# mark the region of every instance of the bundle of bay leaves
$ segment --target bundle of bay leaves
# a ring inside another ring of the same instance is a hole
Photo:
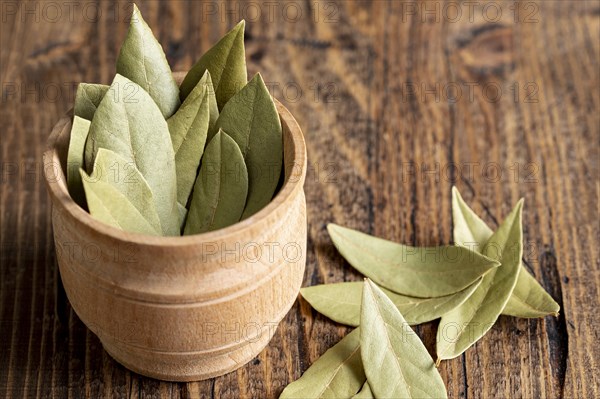
[[[445,386],[436,368],[441,360],[455,358],[464,352],[490,330],[500,315],[530,318],[558,315],[559,306],[522,264],[523,246],[521,217],[523,201],[519,202],[494,233],[464,202],[457,189],[453,188],[452,208],[454,225],[453,238],[456,245],[427,248],[414,248],[377,238],[330,223],[328,230],[335,246],[348,262],[368,278],[363,282],[350,282],[312,286],[301,290],[302,295],[316,310],[334,321],[357,328],[321,356],[300,378],[285,389],[279,398],[436,398],[447,397]],[[438,328],[436,350],[438,359],[436,365],[421,341],[409,326],[423,323],[441,318]]]
[[[67,163],[67,181],[70,194],[77,203],[88,210],[94,218],[123,230],[145,234],[171,236],[200,233],[225,227],[251,216],[270,202],[277,188],[282,168],[283,148],[281,123],[274,103],[260,74],[247,81],[244,42],[244,20],[238,24],[200,58],[178,87],[161,46],[134,4],[130,27],[117,59],[116,74],[111,86],[81,83],[77,90]]]

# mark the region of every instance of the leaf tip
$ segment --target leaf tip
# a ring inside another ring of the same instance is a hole
[[[326,227],[327,230],[330,236],[336,232],[338,227],[339,226],[334,223],[328,223]]]

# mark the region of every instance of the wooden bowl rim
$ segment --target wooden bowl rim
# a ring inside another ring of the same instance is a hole
[[[287,128],[293,144],[293,159],[286,159],[284,150],[283,167],[291,163],[292,171],[286,178],[282,186],[271,202],[258,212],[247,219],[221,229],[201,234],[185,236],[155,236],[121,230],[96,220],[73,200],[68,192],[65,175],[56,145],[59,137],[72,123],[72,115],[68,113],[60,119],[54,127],[47,141],[47,148],[43,155],[44,173],[44,178],[54,206],[65,212],[79,222],[83,226],[100,234],[123,242],[147,246],[168,247],[176,247],[193,246],[208,242],[212,242],[229,238],[233,236],[243,236],[244,233],[282,208],[290,205],[299,190],[303,189],[306,172],[306,146],[302,132],[296,120],[286,107],[281,104],[278,100],[274,99],[278,113],[282,122]],[[59,171],[59,175],[48,176],[48,164],[56,165],[52,168],[53,172]]]

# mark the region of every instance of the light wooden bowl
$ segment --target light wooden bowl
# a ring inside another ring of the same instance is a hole
[[[63,284],[70,303],[79,317],[99,338],[108,353],[127,368],[144,375],[169,381],[193,381],[219,376],[243,366],[258,354],[270,341],[279,323],[290,309],[298,294],[305,269],[307,229],[305,197],[303,187],[306,171],[306,151],[302,132],[294,118],[284,106],[276,103],[283,127],[285,180],[282,187],[270,204],[248,219],[223,229],[199,235],[179,237],[155,237],[121,231],[95,220],[71,199],[66,185],[65,170],[72,115],[64,116],[52,130],[44,157],[45,180],[52,202],[52,220],[57,259]]]

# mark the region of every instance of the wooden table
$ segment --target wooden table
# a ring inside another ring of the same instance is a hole
[[[456,360],[442,362],[440,370],[451,398],[600,398],[598,324],[600,274],[598,217],[600,112],[599,67],[599,1],[496,2],[456,6],[455,2],[308,1],[288,2],[139,2],[142,12],[163,45],[173,70],[188,70],[194,60],[242,17],[248,19],[246,45],[250,73],[262,72],[277,98],[287,105],[305,131],[310,164],[306,185],[309,220],[309,243],[305,285],[361,279],[335,251],[326,232],[326,223],[335,222],[395,241],[416,245],[451,243],[451,186],[457,185],[468,202],[494,227],[520,198],[525,196],[524,229],[526,266],[561,305],[560,317],[532,320],[503,317],[483,339]],[[110,83],[131,6],[121,2],[31,2],[1,1],[1,137],[2,143],[0,345],[0,395],[11,397],[131,397],[274,398],[349,330],[313,312],[307,303],[299,299],[280,326],[269,346],[255,359],[237,371],[212,380],[186,384],[161,382],[134,374],[112,360],[71,309],[57,273],[48,199],[43,183],[41,155],[53,124],[71,107],[77,81]],[[434,352],[436,322],[416,328],[429,350]]]

